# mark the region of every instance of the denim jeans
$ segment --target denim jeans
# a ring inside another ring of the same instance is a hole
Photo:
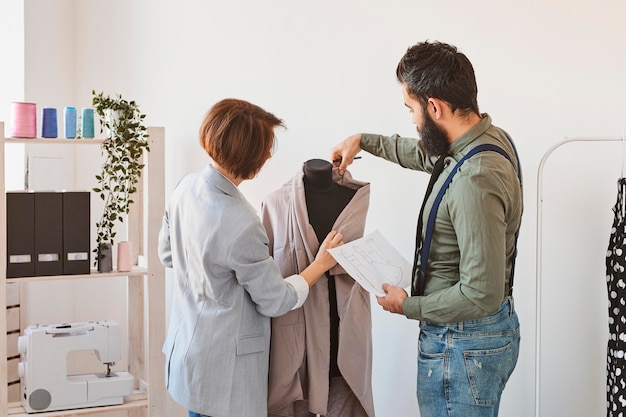
[[[211,417],[206,415],[196,413],[190,410],[188,412],[189,417]]]
[[[417,395],[420,417],[497,417],[502,392],[517,362],[519,350],[520,338],[518,318],[513,306],[513,299],[508,297],[497,313],[484,318],[449,324],[440,324],[421,322],[418,349]]]

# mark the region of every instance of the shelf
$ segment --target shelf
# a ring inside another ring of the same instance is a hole
[[[92,270],[90,274],[74,275],[66,275],[44,276],[25,277],[7,278],[6,283],[18,283],[40,281],[66,280],[89,279],[103,279],[115,277],[122,277],[144,275],[148,275],[148,269],[144,268],[134,267],[132,271],[126,272],[119,272],[115,271],[104,273],[99,272],[96,270]]]
[[[125,404],[118,405],[33,413],[26,413],[20,402],[8,402],[8,363],[5,359],[8,353],[7,338],[0,337],[0,417],[62,417],[90,415],[115,412],[135,417],[165,417],[167,413],[167,398],[163,375],[165,363],[161,350],[165,336],[165,269],[158,259],[158,236],[165,208],[164,199],[164,127],[148,127],[150,151],[145,154],[145,167],[128,218],[128,241],[133,244],[135,265],[131,271],[101,273],[93,269],[87,274],[6,278],[6,255],[0,254],[0,277],[4,282],[0,287],[0,329],[0,335],[7,333],[6,306],[7,284],[19,284],[21,298],[31,282],[53,282],[65,280],[94,280],[127,277],[127,324],[128,341],[126,359],[128,363],[128,372],[136,378],[135,392],[125,398]],[[5,149],[9,144],[72,146],[101,146],[105,139],[25,138],[4,138],[4,123],[0,122],[0,209],[0,241],[6,248],[6,192],[4,188],[5,170]]]
[[[8,404],[8,416],[13,417],[23,417],[32,416],[42,417],[79,416],[109,412],[145,408],[148,406],[148,401],[147,397],[144,393],[138,392],[124,398],[125,400],[124,404],[117,405],[86,408],[45,412],[34,413],[28,414],[19,402],[13,402]]]
[[[103,143],[105,139],[77,139],[55,138],[4,138],[4,143],[27,144],[52,144],[75,145],[99,145]]]

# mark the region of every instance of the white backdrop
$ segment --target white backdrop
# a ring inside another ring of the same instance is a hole
[[[594,2],[590,0],[435,2],[421,0],[292,2],[287,0],[217,0],[203,1],[181,0],[25,0],[25,100],[83,107],[90,104],[92,89],[135,99],[147,115],[148,124],[166,126],[166,186],[168,194],[184,172],[201,170],[209,161],[198,146],[197,131],[204,114],[213,103],[224,97],[239,97],[259,104],[285,120],[288,130],[278,132],[278,151],[258,177],[240,187],[257,208],[265,195],[294,175],[306,159],[327,158],[332,145],[358,131],[414,135],[414,130],[395,79],[395,66],[407,47],[421,40],[440,40],[455,44],[474,62],[478,83],[480,108],[514,137],[522,160],[525,184],[525,216],[519,242],[515,295],[522,328],[522,347],[518,366],[503,396],[501,416],[525,417],[534,415],[534,387],[537,167],[546,150],[568,136],[621,136],[626,126],[626,52],[626,3],[616,0]],[[603,261],[621,164],[621,147],[593,145],[566,148],[550,157],[545,173],[543,334],[542,367],[542,416],[597,416],[604,413],[604,345],[607,333]],[[383,311],[373,301],[375,406],[379,417],[416,416],[415,377],[417,323]],[[352,166],[353,177],[373,184],[366,232],[379,229],[410,260],[412,255],[416,217],[428,177],[365,156]],[[0,97],[7,103],[6,120],[10,98],[0,91]]]

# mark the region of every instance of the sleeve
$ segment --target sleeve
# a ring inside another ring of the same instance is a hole
[[[293,286],[296,291],[298,299],[296,305],[291,309],[294,310],[299,308],[303,305],[307,298],[309,293],[309,286],[306,280],[300,275],[293,275],[284,279],[286,283]]]
[[[402,137],[396,134],[389,136],[378,135],[376,134],[362,133],[360,145],[362,149],[372,154],[409,169],[431,172],[434,164],[427,155],[423,148],[422,141],[414,138],[410,138]]]
[[[268,239],[262,224],[259,220],[248,223],[241,228],[233,240],[227,257],[232,263],[231,267],[235,273],[237,281],[246,289],[260,314],[271,317],[284,315],[296,306],[301,298],[305,299],[309,292],[301,289],[297,282],[298,278],[293,278],[288,282],[284,280],[268,249]],[[303,277],[298,277],[303,281]]]
[[[165,211],[163,218],[161,227],[158,238],[158,256],[164,266],[169,268],[173,268],[172,255],[172,250],[170,236],[170,218],[171,200]],[[191,176],[185,176],[179,180],[175,187],[175,193],[183,181]],[[174,199],[172,195],[171,199]]]
[[[170,233],[169,214],[167,210],[163,217],[162,226],[159,233],[158,240],[158,254],[161,261],[164,266],[169,268],[173,268],[172,257],[171,245],[170,238]]]

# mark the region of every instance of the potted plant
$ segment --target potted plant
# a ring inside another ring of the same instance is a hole
[[[116,223],[123,223],[125,215],[129,213],[130,206],[133,202],[130,196],[137,191],[136,185],[141,176],[144,165],[141,161],[144,150],[149,152],[147,129],[144,125],[145,115],[141,113],[139,107],[136,102],[123,99],[120,94],[113,97],[105,96],[103,92],[97,93],[93,90],[92,104],[100,120],[100,132],[108,131],[107,136],[101,146],[102,153],[105,157],[101,172],[95,176],[99,186],[93,188],[94,192],[98,193],[104,202],[104,208],[101,218],[96,224],[97,230],[96,247],[93,251],[96,255],[95,265],[100,272],[108,272],[112,270],[112,262],[111,251],[116,233],[114,227]]]

